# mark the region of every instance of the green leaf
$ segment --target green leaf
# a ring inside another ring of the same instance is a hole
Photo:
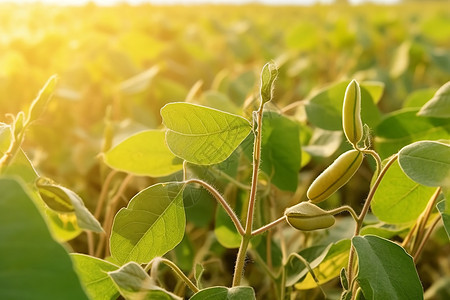
[[[371,205],[373,214],[381,221],[392,224],[400,224],[414,221],[424,210],[430,198],[435,191],[435,188],[423,186],[415,182],[406,176],[396,160],[387,171],[375,193]]]
[[[201,279],[205,269],[204,268],[202,264],[198,263],[196,263],[195,268],[194,276],[197,287],[201,289],[202,287]]]
[[[119,267],[111,263],[101,259],[87,255],[75,253],[71,254],[71,256],[76,270],[85,289],[90,297],[90,298],[98,300],[114,300],[119,296],[119,292],[111,279],[107,273],[118,269]]]
[[[38,94],[39,95],[35,98],[30,106],[28,113],[28,117],[27,122],[33,121],[39,118],[43,113],[48,103],[52,96],[58,82],[58,76],[53,74],[48,80]]]
[[[409,94],[405,101],[403,103],[403,108],[421,108],[428,100],[432,98],[435,92],[435,90],[430,88],[426,88],[424,89],[416,90]]]
[[[424,116],[440,118],[450,118],[450,81],[441,87],[429,101],[422,107],[418,113],[419,116]]]
[[[383,82],[377,81],[364,81],[366,82],[361,82],[360,85],[361,89],[365,89],[371,97],[374,103],[376,104],[380,101],[384,91],[385,85]]]
[[[18,176],[24,181],[28,184],[34,184],[34,183],[38,177],[38,175],[30,161],[21,148],[15,156],[9,165],[0,172],[5,175]],[[11,126],[6,124],[0,123],[0,158],[7,150],[11,142],[12,136]]]
[[[342,143],[343,137],[343,131],[332,131],[324,130],[319,128],[315,128],[312,136],[310,140],[308,145],[302,147],[303,150],[314,156],[325,157],[329,157],[333,155],[339,148]]]
[[[398,159],[400,166],[407,176],[416,182],[428,186],[450,186],[450,145],[433,141],[420,141],[404,147],[400,150]]]
[[[119,87],[120,91],[126,94],[134,94],[142,92],[146,90],[149,86],[153,78],[157,75],[160,70],[159,66],[154,66],[124,81],[120,83]]]
[[[304,263],[294,255],[290,255],[285,266],[286,272],[286,279],[285,286],[287,287],[292,286],[308,274],[308,270]],[[333,244],[327,245],[329,246],[321,245],[313,246],[302,250],[298,254],[302,257],[309,262],[311,268],[314,269],[322,262]]]
[[[382,159],[383,159],[397,152],[403,147],[414,142],[422,140],[427,140],[450,139],[450,123],[448,120],[436,118],[417,116],[416,114],[418,110],[417,108],[409,108],[396,111],[386,116],[386,117],[375,129],[375,147]]]
[[[16,180],[3,178],[0,181],[0,242],[0,299],[88,299],[83,290],[74,269],[69,255],[65,249],[53,239],[41,214],[33,202],[27,190]]]
[[[274,112],[265,112],[263,118],[261,156],[261,170],[265,172],[271,180],[271,183],[280,189],[295,192],[298,182],[298,175],[301,165],[301,148],[299,138],[299,125],[290,119]]]
[[[104,156],[105,163],[112,168],[122,171],[137,175],[141,175],[155,177],[159,177],[169,175],[182,169],[182,160],[175,156],[168,148],[165,142],[165,131],[155,130],[146,130],[138,133],[127,138],[111,149]]]
[[[155,257],[163,255],[175,247],[183,239],[185,228],[185,215],[182,195],[184,187],[183,183],[174,182],[152,185],[141,191],[131,199],[127,207],[119,210],[114,219],[110,241],[111,254],[116,260],[122,264],[130,261],[134,261],[138,263],[147,263]]]
[[[375,235],[388,239],[390,239],[396,236],[401,234],[406,233],[410,230],[409,226],[402,226],[379,223],[379,224],[364,226],[361,230],[360,235],[369,235],[367,234]]]
[[[186,217],[187,221],[193,224],[198,227],[207,227],[211,222],[215,214],[216,199],[205,189],[203,187],[190,184],[186,186],[183,193],[183,198],[185,209]]]
[[[450,238],[450,208],[448,204],[450,202],[447,200],[443,200],[437,204],[437,208],[439,211],[441,215],[443,221],[444,227],[446,231],[449,238]]]
[[[231,288],[216,286],[217,287],[212,287],[204,289],[198,292],[191,297],[190,300],[213,300],[211,299],[218,300],[249,300],[256,299],[254,291],[252,287],[244,286],[240,286]]]
[[[38,181],[37,186],[40,194],[43,200],[49,207],[51,209],[57,212],[67,213],[68,212],[74,212],[76,216],[78,226],[83,229],[101,233],[103,230],[100,224],[85,206],[81,198],[74,192],[64,187],[57,185]]]
[[[77,223],[77,219],[75,213],[59,213],[51,209],[46,205],[44,203],[35,185],[35,183],[39,176],[25,153],[20,149],[9,165],[1,171],[3,175],[20,177],[30,188],[30,196],[39,209],[40,209],[46,220],[53,237],[62,242],[70,240],[76,237],[82,232]],[[0,154],[8,149],[12,136],[10,125],[3,124],[0,123]]]
[[[117,287],[123,297],[128,300],[171,300],[175,299],[179,300],[180,298],[155,285],[152,279],[144,270],[141,266],[134,262],[129,262],[117,270],[113,271],[107,273]]]
[[[326,254],[325,258],[318,257],[319,265],[313,269],[314,273],[320,284],[325,283],[339,276],[340,272],[342,268],[347,266],[350,247],[350,240],[341,240],[331,246]],[[295,284],[295,288],[302,290],[316,288],[317,284],[310,273],[306,269],[303,271],[306,276],[304,280],[299,283]],[[314,261],[311,263],[315,263]]]
[[[308,119],[314,126],[327,130],[336,131],[342,131],[342,106],[346,88],[350,81],[348,80],[330,86],[323,89],[309,99],[305,106]],[[380,120],[381,115],[375,104],[372,93],[376,98],[379,94],[372,90],[369,92],[362,83],[361,90],[361,115],[363,123],[368,124],[372,129],[376,126]]]
[[[382,299],[396,299],[400,300],[419,299],[423,299],[423,289],[412,258],[402,247],[390,241],[376,236],[369,235],[363,237],[357,236],[352,239],[358,258],[359,272],[358,270],[357,280],[360,285],[364,295],[365,299],[371,300]]]
[[[236,149],[249,133],[251,129],[251,124],[245,118],[235,115],[202,106],[186,103],[170,103],[161,108],[161,115],[166,126],[169,129],[166,134],[166,140],[170,150],[176,155],[189,162],[202,165],[206,165],[215,164],[223,161],[230,156],[232,152]]]
[[[274,82],[278,75],[278,69],[275,63],[271,62],[270,62],[266,64],[265,64],[262,70],[261,75],[261,85],[260,92],[262,103],[263,104],[267,103],[267,102],[271,101],[273,94]]]
[[[175,258],[174,263],[176,263],[179,268],[183,271],[187,273],[188,273],[192,270],[193,264],[195,260],[195,254],[193,246],[191,240],[189,239],[189,235],[185,234],[181,242],[175,247],[173,251]]]
[[[219,243],[223,246],[230,249],[239,248],[241,241],[242,237],[237,230],[229,216],[223,208],[222,206],[218,205],[216,211],[214,232],[216,236]]]

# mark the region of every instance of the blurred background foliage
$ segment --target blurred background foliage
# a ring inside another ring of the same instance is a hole
[[[293,6],[244,5],[240,6],[206,5],[183,6],[121,5],[100,8],[93,3],[78,7],[0,4],[0,122],[9,122],[7,114],[25,110],[49,76],[56,73],[61,77],[56,93],[44,116],[29,129],[23,148],[41,175],[48,177],[80,194],[90,210],[94,212],[107,169],[98,154],[110,147],[107,136],[113,134],[113,145],[134,133],[144,129],[161,128],[160,108],[167,103],[177,101],[195,102],[250,117],[259,83],[259,72],[266,61],[275,60],[280,71],[276,84],[273,108],[284,112],[299,123],[300,141],[303,151],[299,184],[295,193],[273,189],[262,193],[260,199],[273,199],[260,202],[259,225],[278,216],[270,216],[266,208],[275,205],[281,210],[305,198],[304,194],[311,180],[346,147],[339,131],[324,131],[307,122],[303,106],[292,105],[311,97],[324,87],[353,78],[361,81],[377,81],[385,85],[377,105],[379,113],[373,122],[374,127],[389,113],[404,107],[421,107],[450,77],[450,10],[447,2],[418,1],[386,6],[371,4],[351,6],[343,2],[335,5]],[[206,192],[194,188],[190,190],[192,205],[186,200],[189,234],[174,252],[175,259],[186,272],[193,267],[185,257],[193,258],[201,244],[210,243],[210,251],[232,262],[215,270],[223,282],[231,273],[235,254],[221,245],[237,243],[228,232],[216,235],[231,238],[220,243],[205,233],[214,216],[215,203],[196,199],[210,197]],[[241,158],[233,156],[225,164],[211,169],[192,166],[192,173],[214,184],[239,211],[247,196],[245,191],[229,186],[222,175],[236,177],[238,162],[251,164],[244,154]],[[366,193],[371,177],[371,170],[369,166],[359,172],[362,179],[353,181],[330,201],[330,206],[345,203],[359,206]],[[124,199],[129,200],[136,192],[157,181],[182,178],[180,172],[165,178],[136,177],[125,193]],[[324,240],[331,243],[348,235],[349,229],[344,223]],[[83,234],[72,245],[76,251],[87,252]],[[432,263],[424,266],[431,275],[424,282],[429,286],[433,282]],[[220,209],[216,211],[217,222],[227,222]],[[313,244],[314,237],[305,236],[303,242]],[[247,280],[258,282],[258,272]],[[317,289],[304,297],[320,294]],[[245,183],[251,173],[244,170]],[[262,281],[256,290],[265,290]],[[244,142],[244,152],[252,147]],[[275,254],[274,264],[281,263]],[[277,205],[273,203],[274,198],[281,199]],[[118,182],[112,187],[117,191]]]
[[[197,89],[195,97],[207,101],[225,102],[231,111],[233,106],[241,107],[247,98],[254,93],[260,68],[266,61],[273,60],[280,66],[280,76],[277,82],[275,104],[280,107],[305,98],[314,90],[342,79],[375,80],[385,83],[385,91],[379,105],[382,112],[387,112],[400,108],[412,91],[427,88],[435,90],[449,79],[450,15],[447,4],[428,2],[389,6],[363,5],[358,6],[336,5],[317,5],[309,7],[268,7],[257,5],[233,6],[129,6],[99,7],[94,4],[78,7],[62,7],[39,5],[2,5],[0,12],[0,101],[1,121],[6,121],[5,113],[14,113],[26,108],[49,76],[56,73],[61,79],[56,95],[44,118],[31,129],[25,148],[38,167],[53,177],[72,185],[80,176],[84,178],[97,163],[94,155],[100,151],[106,107],[112,106],[111,120],[131,130],[160,127],[159,109],[166,103],[185,100],[194,85]]]

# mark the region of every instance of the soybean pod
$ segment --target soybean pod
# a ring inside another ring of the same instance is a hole
[[[307,191],[307,197],[314,203],[318,203],[326,199],[339,189],[341,187],[349,181],[359,168],[363,160],[364,154],[357,150],[350,150],[340,155],[327,169],[326,169],[316,178]]]
[[[360,87],[356,80],[352,80],[347,87],[344,98],[342,115],[343,129],[345,135],[348,141],[356,148],[363,135],[363,126],[361,118],[361,94]]]

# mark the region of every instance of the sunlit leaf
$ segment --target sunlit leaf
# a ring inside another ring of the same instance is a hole
[[[212,287],[204,289],[198,292],[191,297],[190,300],[207,300],[211,299],[218,300],[252,300],[256,299],[254,291],[252,287],[244,286],[240,286],[231,288],[216,286],[218,287]]]
[[[322,261],[320,256],[318,261],[320,261],[319,265],[313,269],[314,273],[320,284],[325,283],[339,276],[340,272],[343,267],[347,267],[350,245],[351,244],[350,240],[343,240],[331,246]],[[305,278],[305,279],[295,285],[295,288],[302,290],[316,288],[317,284],[310,273],[308,273]],[[307,269],[302,272],[307,273]]]
[[[441,87],[429,101],[422,107],[418,113],[418,115],[423,116],[433,117],[440,118],[450,118],[450,81]]]
[[[360,234],[364,236],[365,235],[370,235],[368,234],[375,235],[388,239],[390,239],[398,235],[405,233],[410,230],[409,226],[397,226],[386,224],[374,224],[376,225],[372,225],[364,226],[361,230]]]
[[[0,218],[1,222],[0,231],[0,299],[72,299],[76,300],[87,299],[72,265],[69,255],[64,248],[52,238],[45,222],[26,189],[14,179],[1,178],[0,183]]]
[[[268,102],[271,101],[273,94],[274,82],[276,79],[278,75],[278,69],[275,63],[271,62],[270,62],[263,66],[263,68],[260,77],[261,77],[261,81],[260,94],[262,99],[261,99],[263,104]]]
[[[431,88],[426,88],[424,89],[416,90],[409,94],[405,101],[403,103],[403,108],[421,108],[428,100],[432,98],[435,92],[435,90]]]
[[[394,55],[393,56],[392,60],[392,64],[390,72],[390,75],[395,78],[400,76],[406,72],[410,63],[410,59],[411,43],[410,41],[404,41],[396,50]]]
[[[449,205],[450,201],[447,199],[443,201],[442,201],[437,204],[437,207],[441,215],[443,221],[444,227],[446,231],[449,238],[450,238],[450,209]]]
[[[222,207],[218,205],[215,216],[215,225],[214,232],[216,236],[219,243],[225,247],[231,249],[239,247],[241,242],[242,237],[241,236],[236,229],[232,221],[229,216]]]
[[[343,131],[331,131],[325,130],[318,128],[316,128],[313,133],[308,145],[302,147],[303,150],[314,156],[329,157],[335,153],[339,148],[342,143],[343,139]]]
[[[419,141],[400,149],[398,161],[400,166],[407,176],[416,182],[428,186],[450,186],[450,145],[433,141]]]
[[[123,297],[128,300],[180,300],[181,298],[174,295],[155,285],[152,279],[144,270],[140,265],[134,262],[129,262],[117,270],[111,271],[107,273],[117,287]]]
[[[48,103],[52,96],[57,84],[58,80],[58,76],[52,75],[48,80],[40,91],[38,95],[34,100],[30,106],[27,117],[29,121],[33,121],[40,117],[43,113]]]
[[[422,117],[416,115],[418,108],[407,108],[388,114],[385,118],[375,129],[375,147],[382,158],[383,159],[397,152],[403,147],[414,142],[422,140],[427,140],[450,139],[450,121],[440,118]]]
[[[182,160],[175,156],[167,147],[165,143],[165,131],[155,130],[146,130],[138,133],[124,140],[107,152],[104,157],[106,164],[115,169],[133,174],[150,176],[155,177],[165,176],[182,169]]]
[[[77,218],[77,223],[80,228],[97,232],[102,232],[103,230],[100,224],[85,206],[81,198],[74,192],[64,187],[57,185],[38,181],[37,184],[40,194],[45,203],[54,211],[63,213],[74,212]]]
[[[298,183],[298,175],[301,164],[301,150],[299,138],[299,125],[288,118],[274,112],[265,112],[263,118],[261,156],[261,170],[267,174],[273,184],[282,190],[295,191]]]
[[[136,75],[120,83],[119,87],[122,92],[126,94],[132,94],[141,92],[147,89],[155,75],[159,72],[159,68],[158,66],[154,66]]]
[[[406,176],[396,161],[387,171],[376,191],[371,204],[372,210],[375,216],[381,221],[392,224],[400,224],[414,221],[422,212],[425,208],[430,198],[435,191],[435,188],[423,186],[415,182]]]
[[[292,255],[288,257],[287,262],[285,266],[286,272],[286,286],[291,286],[298,282],[301,279],[308,274],[309,270],[302,261],[295,256]],[[331,244],[327,246],[320,245],[309,247],[297,253],[309,263],[311,268],[314,269],[322,262],[329,251],[332,245]]]
[[[111,255],[122,264],[130,261],[134,261],[140,263],[147,263],[155,257],[163,255],[175,247],[182,239],[184,235],[185,225],[185,215],[182,196],[184,183],[166,183],[153,185],[141,191],[131,199],[127,207],[119,210],[114,219],[110,241]]]
[[[161,109],[161,114],[165,125],[169,129],[166,134],[166,140],[170,150],[176,155],[190,162],[198,164],[206,165],[218,163],[226,159],[234,151],[250,132],[251,128],[251,124],[245,119],[239,116],[197,105],[186,103],[169,103]]]
[[[357,252],[359,269],[357,277],[357,280],[362,289],[365,299],[423,299],[423,289],[412,258],[404,249],[395,243],[376,236],[368,235],[363,237],[359,236],[353,237],[352,242]]]
[[[5,175],[18,176],[24,181],[28,184],[33,184],[38,177],[37,173],[30,161],[21,148],[16,155],[7,167],[0,171]],[[12,137],[11,126],[0,122],[0,158],[7,150],[11,142]]]
[[[73,253],[71,256],[76,270],[84,287],[91,299],[106,300],[114,300],[119,296],[119,292],[111,279],[107,273],[118,269],[119,267],[111,263],[101,259],[83,254]]]
[[[308,100],[305,107],[308,119],[313,125],[326,130],[338,131],[342,130],[342,108],[345,91],[350,81],[344,81],[322,89]],[[380,120],[380,112],[376,106],[371,94],[362,84],[361,87],[361,115],[363,123],[367,124],[372,128],[376,126]],[[379,94],[375,91],[371,91],[375,97]]]
[[[365,81],[360,83],[360,85],[361,89],[365,89],[370,95],[374,103],[376,104],[380,101],[384,91],[385,85],[383,82],[377,81]]]
[[[46,218],[48,225],[53,237],[59,241],[64,242],[72,239],[79,235],[82,231],[77,223],[77,218],[74,212],[59,213],[49,208],[42,199],[35,184],[35,183],[39,176],[28,158],[21,148],[14,158],[8,166],[2,170],[3,175],[18,176],[30,187],[30,196]],[[5,124],[0,124],[0,152],[6,151],[12,137],[10,126]]]

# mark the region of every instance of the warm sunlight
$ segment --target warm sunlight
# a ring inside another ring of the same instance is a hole
[[[92,1],[0,1],[0,300],[324,300],[396,299],[401,300],[450,300],[450,13],[448,0],[371,0],[164,0]]]

